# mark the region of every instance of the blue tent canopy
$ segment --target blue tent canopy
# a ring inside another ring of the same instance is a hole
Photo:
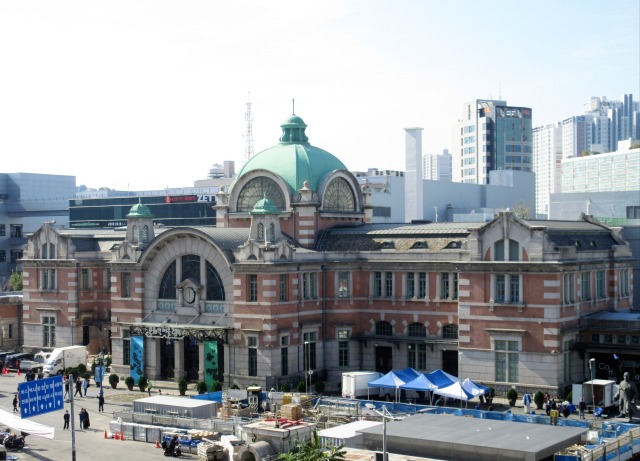
[[[460,380],[458,378],[443,371],[439,369],[426,375],[429,381],[430,381],[434,384],[439,388],[444,388]]]
[[[420,374],[420,375],[412,380],[403,385],[400,385],[401,389],[421,391],[429,391],[437,389],[437,386],[430,381],[424,374]]]
[[[412,380],[421,375],[421,373],[414,369],[410,367],[408,367],[400,371],[394,371],[395,374],[406,383],[407,383]]]
[[[395,371],[390,371],[382,377],[368,383],[368,387],[394,388],[398,388],[406,382],[398,376]]]

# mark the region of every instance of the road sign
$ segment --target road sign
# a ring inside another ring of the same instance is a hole
[[[41,414],[63,409],[64,408],[63,387],[63,380],[61,375],[51,377],[20,383],[18,387],[20,402],[20,410],[22,418],[35,416]]]

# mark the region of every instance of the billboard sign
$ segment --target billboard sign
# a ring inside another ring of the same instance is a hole
[[[64,407],[64,400],[63,396],[64,392],[62,375],[58,375],[52,377],[23,382],[19,384],[18,389],[19,393],[21,418],[24,418],[63,409]]]

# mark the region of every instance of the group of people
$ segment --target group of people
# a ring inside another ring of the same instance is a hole
[[[42,371],[36,376],[35,372],[33,370],[29,370],[25,375],[24,381],[32,381],[36,379],[43,379],[44,377],[44,375]]]
[[[79,415],[80,430],[87,430],[90,426],[90,419],[88,411],[85,408],[81,408]],[[68,430],[70,422],[70,414],[68,410],[65,410],[63,417],[64,423],[63,430]]]

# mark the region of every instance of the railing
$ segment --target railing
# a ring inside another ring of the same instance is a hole
[[[159,415],[152,413],[137,413],[127,410],[120,410],[113,413],[114,420],[120,420],[126,423],[171,427],[177,427],[189,429],[210,430],[208,431],[233,434],[235,427],[245,424],[252,420],[238,417],[226,418],[216,418],[206,419],[192,418],[174,415]]]

